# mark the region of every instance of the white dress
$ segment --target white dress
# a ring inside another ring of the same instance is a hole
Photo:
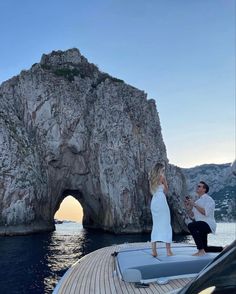
[[[151,242],[162,241],[162,242],[171,243],[172,241],[172,232],[170,216],[170,212],[166,197],[164,193],[164,185],[159,185],[156,190],[156,191],[153,195],[151,203],[151,209],[153,224],[153,226],[151,234]]]

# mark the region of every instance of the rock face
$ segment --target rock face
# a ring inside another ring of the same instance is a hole
[[[182,208],[181,195],[185,195],[186,186],[180,169],[168,164],[165,146],[162,137],[159,119],[154,100],[148,100],[145,93],[119,80],[99,71],[95,65],[88,62],[76,48],[64,52],[59,51],[43,56],[40,63],[33,65],[31,69],[3,83],[0,88],[0,125],[0,234],[23,234],[41,231],[49,231],[54,229],[54,215],[63,199],[68,195],[72,195],[81,203],[84,212],[83,225],[88,228],[98,228],[117,233],[141,232],[151,230],[150,198],[147,175],[154,163],[160,161],[166,164],[168,179],[170,183],[169,201],[172,208],[172,221],[175,232],[186,230]]]
[[[209,193],[216,202],[216,207],[215,216],[217,221],[225,221],[227,222],[236,221],[236,183],[235,162],[232,164],[208,164],[197,166],[193,168],[183,169],[182,170],[186,178],[188,192],[194,196],[196,188],[197,183],[202,180],[208,184],[210,188]]]

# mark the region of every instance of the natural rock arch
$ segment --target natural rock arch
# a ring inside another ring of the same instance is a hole
[[[81,204],[80,200],[83,196],[81,192],[77,190],[67,190],[63,192],[61,199],[58,199],[58,205],[56,205],[55,213],[54,215],[54,219],[59,222],[64,220],[68,221],[72,221],[81,222],[83,219],[83,207]]]
[[[1,147],[0,151],[1,163],[0,186],[0,234],[18,234],[50,230],[54,229],[53,217],[66,192],[74,193],[84,209],[84,226],[98,228],[117,233],[124,232],[141,232],[150,230],[151,220],[149,204],[148,172],[157,160],[166,164],[170,183],[170,194],[176,195],[178,201],[170,201],[174,214],[175,231],[180,232],[184,226],[184,219],[179,198],[185,189],[184,179],[178,168],[168,165],[165,146],[162,137],[159,119],[154,100],[148,100],[145,93],[119,80],[99,71],[97,67],[86,60],[77,49],[71,49],[64,52],[59,51],[43,56],[40,63],[33,65],[31,69],[3,83],[0,88],[1,109],[0,116],[1,131],[0,136]]]

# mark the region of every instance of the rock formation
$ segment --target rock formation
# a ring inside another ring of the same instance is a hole
[[[0,234],[22,234],[54,230],[54,215],[63,199],[68,195],[72,195],[81,203],[84,212],[83,225],[87,228],[98,228],[117,233],[143,232],[150,230],[151,221],[149,192],[147,174],[156,160],[166,164],[170,189],[168,197],[171,206],[172,220],[175,232],[181,232],[186,229],[181,197],[186,189],[183,176],[179,168],[169,165],[162,136],[160,123],[154,100],[148,100],[145,93],[99,70],[95,65],[88,62],[77,49],[71,49],[64,52],[58,51],[42,56],[40,63],[34,64],[30,70],[23,71],[17,76],[3,83],[0,88],[0,200]]]

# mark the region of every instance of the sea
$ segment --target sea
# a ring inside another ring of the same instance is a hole
[[[150,242],[150,234],[115,235],[98,231],[84,229],[81,223],[75,222],[64,222],[61,224],[57,224],[55,232],[37,234],[25,236],[0,237],[0,293],[7,294],[13,294],[17,293],[22,294],[46,294],[51,293],[58,282],[65,272],[79,259],[85,255],[93,251],[106,246],[117,244],[137,242]],[[209,245],[220,245],[224,246],[230,243],[236,239],[236,223],[217,223],[217,235],[209,235]],[[191,236],[179,236],[174,236],[174,242],[194,243]]]

